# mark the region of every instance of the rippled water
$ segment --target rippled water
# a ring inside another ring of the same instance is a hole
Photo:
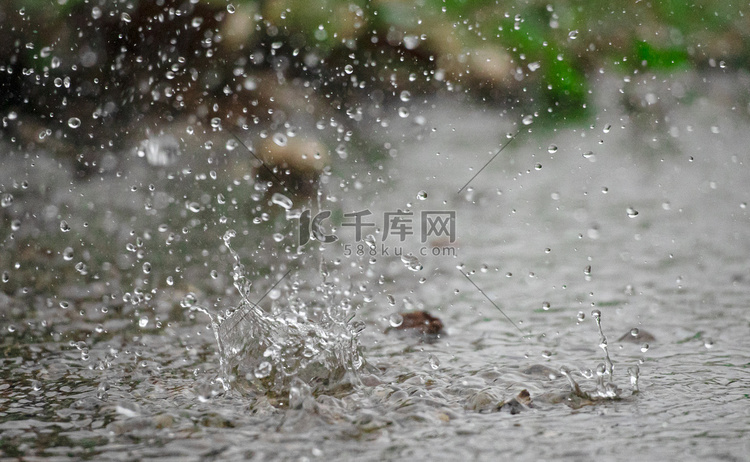
[[[750,453],[749,329],[750,271],[748,115],[707,88],[688,105],[668,108],[666,120],[649,113],[628,117],[606,101],[591,124],[551,127],[524,126],[494,108],[417,105],[409,112],[427,122],[373,129],[373,138],[389,140],[390,159],[379,164],[341,166],[328,180],[326,190],[337,199],[319,204],[345,213],[369,208],[378,222],[387,211],[455,210],[457,256],[420,256],[417,240],[404,242],[415,258],[387,255],[346,256],[352,230],[338,229],[340,243],[296,252],[297,222],[283,219],[288,203],[279,199],[259,209],[223,206],[256,193],[235,164],[206,166],[186,151],[172,170],[155,170],[136,155],[117,175],[80,181],[50,158],[8,154],[0,182],[13,199],[2,210],[6,234],[0,264],[6,275],[0,299],[3,326],[0,395],[0,436],[4,455],[49,458],[302,459],[568,459],[631,459],[742,460]],[[446,329],[437,339],[386,330],[400,312],[420,309],[439,317]],[[459,194],[458,192],[519,126],[527,128]],[[596,382],[609,383],[618,390],[616,399],[600,399]],[[605,361],[604,336],[614,374],[597,375]],[[515,323],[515,327],[467,280],[467,276]],[[237,218],[273,214],[267,225]],[[617,83],[603,82],[597,91],[610,95]],[[240,260],[232,257],[222,238],[228,237]],[[602,337],[591,314],[601,312]],[[445,242],[431,241],[428,249],[449,247]]]

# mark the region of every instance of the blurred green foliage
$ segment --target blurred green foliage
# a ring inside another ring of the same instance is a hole
[[[314,65],[300,63],[313,51],[321,66],[312,73],[330,79],[325,85],[345,98],[363,94],[340,71],[350,64],[351,74],[373,87],[392,91],[392,82],[415,93],[432,93],[445,88],[478,99],[510,104],[527,109],[574,117],[585,112],[591,76],[603,69],[629,73],[648,70],[659,72],[723,65],[747,69],[749,60],[750,21],[745,11],[748,7],[716,0],[678,1],[587,0],[555,2],[532,0],[505,2],[494,0],[324,0],[313,2],[305,0],[206,0],[187,3],[169,0],[135,0],[112,3],[81,0],[11,0],[0,7],[0,30],[15,44],[11,51],[0,53],[3,61],[48,68],[50,60],[32,56],[35,50],[58,43],[80,45],[90,34],[87,28],[100,30],[107,27],[131,40],[145,39],[152,27],[169,27],[163,18],[202,14],[213,29],[209,35],[202,29],[202,40],[226,34],[236,37],[233,50],[215,50],[201,66],[234,66],[238,55],[262,49],[275,55],[285,55],[293,62],[292,73],[309,72]],[[135,32],[128,33],[119,18],[123,14],[130,15]],[[244,15],[248,21],[235,21],[233,27],[225,27],[231,15]],[[92,20],[92,8],[103,10],[100,21]],[[187,40],[189,33],[174,37],[176,41]],[[407,81],[404,77],[413,74],[421,79]],[[104,43],[111,45],[112,38],[104,36]],[[139,19],[139,14],[157,15]]]

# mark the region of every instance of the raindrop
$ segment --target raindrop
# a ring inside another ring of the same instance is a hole
[[[63,252],[62,254],[65,261],[70,261],[73,259],[74,251],[72,247],[66,247]]]
[[[130,23],[132,20],[131,16],[126,12],[122,12],[121,15],[121,20],[126,23]]]
[[[574,40],[578,37],[578,30],[571,30],[568,35],[569,39]]]
[[[553,154],[557,152],[558,150],[558,146],[554,144],[550,144],[552,145],[549,145],[548,150],[547,148],[548,153]]]
[[[549,358],[552,356],[552,352],[548,350],[545,350],[541,353],[543,357],[548,359]]]
[[[400,326],[403,324],[403,320],[404,320],[402,315],[398,313],[394,313],[389,316],[389,322],[390,326],[395,328]]]
[[[400,93],[400,100],[403,102],[408,102],[411,98],[411,94],[409,91],[405,90]]]
[[[266,361],[262,361],[255,369],[254,374],[256,378],[261,379],[269,376],[272,370],[272,365]]]
[[[542,305],[542,309],[546,311],[550,309],[551,306],[550,303],[545,301]]]
[[[412,271],[419,271],[423,269],[423,267],[419,260],[414,255],[410,254],[409,255],[405,255],[401,257],[402,262],[405,263],[407,268]]]
[[[14,199],[12,194],[10,193],[4,193],[0,198],[0,206],[4,208],[6,208],[13,204],[13,199]]]
[[[592,309],[591,316],[594,317],[595,319],[599,319],[601,316],[601,311],[597,309],[593,310]]]
[[[71,128],[75,129],[79,128],[81,124],[81,120],[79,118],[75,117],[71,117],[68,121],[68,126]]]
[[[142,266],[142,269],[145,274],[149,274],[151,272],[152,266],[149,262],[145,262]]]
[[[631,207],[628,207],[626,211],[627,212],[627,216],[631,218],[635,218],[639,213],[638,211]]]
[[[523,125],[529,125],[533,123],[533,115],[530,114],[523,117],[522,121]]]
[[[540,170],[542,169],[542,165],[541,163],[537,163],[536,165],[535,163],[535,168],[536,170]]]
[[[286,196],[280,193],[274,193],[271,199],[272,203],[278,205],[287,210],[289,210],[293,207],[293,201]]]
[[[714,344],[714,343],[713,339],[710,338],[706,338],[704,341],[704,346],[706,349],[710,349],[713,348]]]
[[[607,124],[603,129],[604,134],[605,133],[609,133],[611,129],[611,124]]]
[[[409,110],[405,107],[400,107],[398,110],[398,114],[401,118],[405,118],[409,116]]]
[[[149,321],[148,317],[146,316],[142,316],[139,320],[139,325],[141,328],[145,328],[147,325]]]
[[[181,301],[180,303],[181,307],[185,308],[189,308],[193,306],[194,306],[197,301],[196,296],[192,293],[188,293]]]
[[[648,343],[644,343],[641,347],[640,350],[642,353],[646,353],[649,349],[649,345]]]
[[[632,328],[630,332],[630,335],[637,338],[639,336],[640,332],[638,328]]]
[[[417,199],[420,200],[426,200],[427,198],[427,192],[423,190],[420,190],[417,194]]]
[[[210,277],[213,279],[217,279],[219,275],[218,271],[216,270],[211,270],[210,273]]]
[[[591,162],[595,162],[596,158],[593,152],[594,151],[588,151],[583,154],[583,157]]]
[[[283,147],[287,145],[288,140],[286,135],[282,133],[275,133],[272,138],[273,142],[279,146]]]
[[[345,73],[348,74],[352,74],[354,70],[353,66],[351,64],[347,64],[344,68]]]
[[[434,355],[430,354],[429,356],[429,360],[430,366],[433,370],[437,370],[440,366],[440,362],[438,358]]]
[[[8,271],[3,271],[2,276],[2,282],[5,283],[9,282],[10,278],[10,273],[9,275]]]
[[[230,14],[234,14],[236,10],[236,9],[233,4],[228,4],[226,8],[227,8],[227,12]]]
[[[69,225],[66,220],[62,220],[60,223],[60,230],[63,232],[69,232],[71,229]]]
[[[578,322],[582,322],[585,318],[585,314],[583,311],[579,311],[577,315],[577,318]]]

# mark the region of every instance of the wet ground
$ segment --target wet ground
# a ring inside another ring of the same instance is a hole
[[[326,195],[314,208],[333,210],[332,221],[367,208],[381,232],[365,231],[359,243],[352,227],[325,228],[340,237],[339,242],[297,250],[298,219],[286,220],[284,208],[261,197],[238,147],[221,143],[187,145],[173,165],[153,165],[135,152],[112,173],[80,180],[59,160],[41,153],[11,152],[4,157],[0,182],[4,238],[0,250],[2,335],[0,379],[0,449],[7,458],[311,460],[464,459],[631,459],[743,460],[749,452],[749,355],[750,245],[747,107],[734,106],[735,78],[687,76],[679,92],[668,84],[644,84],[643,109],[626,115],[617,100],[623,81],[600,81],[597,116],[584,124],[546,126],[497,109],[430,101],[411,105],[408,117],[400,118],[395,107],[390,125],[373,127],[371,135],[383,148],[383,161],[339,162],[325,182]],[[202,307],[215,316],[240,306],[233,275],[248,277],[248,299],[258,300],[280,279],[260,305],[290,329],[301,316],[343,322],[329,331],[356,339],[344,368],[358,369],[338,387],[309,387],[291,375],[269,392],[233,385],[228,391],[209,317],[194,308]],[[386,330],[402,322],[397,312],[425,310],[441,319],[445,330],[437,337]],[[419,237],[421,211],[455,212],[455,243],[447,235]],[[384,213],[413,212],[413,235],[384,237]],[[237,232],[232,242],[246,268],[238,269],[222,238],[230,228]],[[517,137],[487,165],[500,146],[518,131]],[[601,312],[602,337],[592,313]],[[614,364],[610,375],[603,346]]]

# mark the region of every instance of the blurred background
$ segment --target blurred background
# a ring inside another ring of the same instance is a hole
[[[45,291],[61,282],[93,277],[55,259],[63,249],[86,248],[73,262],[105,269],[114,280],[129,279],[140,285],[142,254],[127,251],[116,256],[99,244],[110,235],[119,249],[145,241],[141,229],[154,231],[167,221],[183,224],[168,232],[167,244],[184,247],[153,250],[152,264],[174,270],[187,254],[216,247],[208,232],[183,240],[184,230],[208,225],[247,227],[254,222],[274,222],[263,215],[256,179],[273,180],[258,163],[260,158],[294,179],[294,188],[306,196],[321,173],[342,175],[360,162],[382,172],[384,161],[397,155],[397,142],[418,141],[436,130],[426,112],[449,114],[458,107],[499,114],[517,126],[487,133],[492,143],[534,121],[539,133],[592,125],[602,111],[625,114],[634,131],[635,149],[655,156],[675,151],[676,127],[670,120],[672,111],[705,96],[747,119],[750,100],[750,20],[742,7],[722,1],[645,1],[509,2],[442,0],[319,1],[187,1],[9,0],[0,4],[0,101],[2,157],[2,231],[14,237],[3,244],[6,293],[14,293],[30,281]],[[60,231],[74,223],[81,239],[60,243]],[[57,262],[64,268],[54,274],[37,269]],[[213,252],[199,261],[219,258]],[[10,281],[9,273],[26,276]],[[18,260],[32,262],[12,268]]]
[[[128,148],[145,134],[158,135],[166,123],[180,122],[202,132],[226,128],[276,131],[279,127],[312,133],[333,150],[344,141],[350,151],[371,154],[364,144],[356,144],[384,120],[395,116],[391,107],[401,108],[405,118],[410,106],[430,96],[497,106],[545,120],[583,122],[592,114],[592,80],[603,74],[625,78],[620,101],[629,111],[659,113],[663,98],[690,99],[691,88],[678,84],[665,96],[643,91],[640,81],[674,79],[691,72],[730,72],[745,80],[750,59],[750,17],[732,2],[637,1],[513,2],[442,0],[306,1],[284,0],[256,1],[171,1],[9,0],[0,5],[0,25],[5,43],[0,49],[0,104],[4,139],[19,149],[45,148],[75,160],[81,173],[113,169],[113,160],[102,162],[103,155]],[[339,120],[343,134],[314,130],[315,124],[333,119]],[[738,106],[746,107],[750,97],[746,92],[736,96]]]

